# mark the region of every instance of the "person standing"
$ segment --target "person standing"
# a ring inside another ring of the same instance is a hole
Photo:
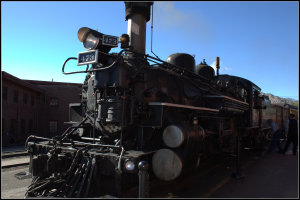
[[[285,128],[284,135],[284,139],[287,139],[288,130],[289,126],[289,123],[290,115],[286,122],[285,126],[284,130]]]
[[[282,153],[285,154],[291,142],[293,142],[293,155],[297,155],[296,154],[298,143],[298,123],[296,119],[294,114],[290,114],[288,129],[287,137],[287,141],[285,145],[284,149]]]
[[[271,128],[271,142],[268,152],[272,152],[273,148],[276,146],[278,149],[278,153],[282,153],[282,149],[280,143],[281,134],[280,130],[278,126],[272,119],[269,119],[268,118],[267,123]]]

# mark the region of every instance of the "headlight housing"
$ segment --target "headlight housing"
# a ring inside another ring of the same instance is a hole
[[[89,50],[93,50],[97,48],[99,44],[100,40],[103,36],[104,35],[96,31],[86,27],[83,27],[79,29],[78,34],[78,38],[83,44],[85,48]]]
[[[99,32],[86,27],[83,27],[78,30],[78,38],[83,44],[86,49],[91,50],[95,50],[97,49],[101,51],[102,52],[108,53],[111,49],[112,48],[117,47],[119,42],[118,39],[118,37],[109,35],[106,35]]]
[[[92,33],[89,33],[86,38],[84,42],[83,43],[84,47],[89,50],[92,50],[96,49],[97,45],[98,47],[99,42],[99,38],[95,37]]]

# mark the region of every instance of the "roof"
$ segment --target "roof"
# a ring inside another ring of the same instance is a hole
[[[287,104],[286,102],[285,106],[289,107],[289,108],[294,110],[298,110],[298,107],[293,105]]]
[[[74,83],[60,82],[45,81],[29,80],[23,80],[25,81],[32,84],[37,85],[54,85],[67,86],[71,86],[82,87],[82,84],[78,83]]]
[[[41,93],[45,93],[45,90],[41,88],[40,88],[37,86],[29,83],[10,74],[4,71],[2,71],[2,80],[10,81],[22,87],[24,87],[31,90]]]

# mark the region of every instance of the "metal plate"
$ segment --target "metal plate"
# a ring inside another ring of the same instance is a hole
[[[102,41],[102,45],[104,45],[116,47],[118,46],[118,37],[107,35],[103,35]]]
[[[174,125],[169,125],[171,126],[166,127],[163,132],[163,141],[165,144],[167,146],[171,148],[176,148],[182,145],[184,141],[184,136],[183,132],[178,126]]]
[[[173,151],[169,149],[160,149],[153,155],[152,160],[152,165],[153,171],[156,177],[162,180],[167,181],[171,181],[177,178],[181,174],[183,166],[182,159]]]
[[[77,64],[78,66],[83,65],[97,63],[98,61],[98,50],[93,50],[89,51],[78,53],[78,62]]]

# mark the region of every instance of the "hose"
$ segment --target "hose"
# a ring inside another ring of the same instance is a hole
[[[81,177],[82,173],[81,173],[85,167],[85,159],[82,159],[82,161],[80,165],[77,169],[70,183],[71,187],[71,189],[68,194],[67,197],[71,197],[71,196],[76,188],[77,185],[79,180]]]
[[[105,145],[95,144],[87,144],[86,146],[81,148],[77,150],[73,156],[72,162],[68,168],[65,173],[60,173],[56,176],[52,176],[44,179],[38,176],[33,177],[32,182],[28,188],[26,192],[26,197],[82,197],[87,197],[90,189],[91,185],[96,164],[96,158],[91,155],[87,154],[90,148],[97,147],[101,147],[105,149],[110,148],[116,148],[121,150],[119,158],[118,167],[117,167],[120,172],[121,168],[121,160],[123,155],[125,151],[122,146]]]
[[[83,179],[79,187],[79,188],[78,192],[76,196],[77,198],[81,196],[80,195],[81,192],[86,179],[87,175],[89,172],[91,168],[91,158],[88,158],[88,162],[86,168],[85,167],[85,171],[83,175],[83,176],[82,180]]]
[[[87,197],[90,187],[90,185],[93,173],[95,166],[95,162],[96,164],[95,156],[92,160],[92,164],[89,176],[87,182],[87,188],[86,186],[84,197]]]
[[[129,51],[127,50],[123,50],[119,52],[116,59],[115,59],[113,63],[108,66],[101,68],[94,69],[81,71],[69,72],[64,72],[65,65],[68,61],[74,59],[72,60],[77,60],[77,58],[73,57],[68,58],[64,63],[62,69],[62,73],[66,75],[70,74],[81,73],[93,72],[97,71],[101,71],[109,69],[115,66],[115,65],[119,60],[121,56],[121,54],[125,51]],[[98,52],[103,53],[105,52],[101,52],[100,51]]]

